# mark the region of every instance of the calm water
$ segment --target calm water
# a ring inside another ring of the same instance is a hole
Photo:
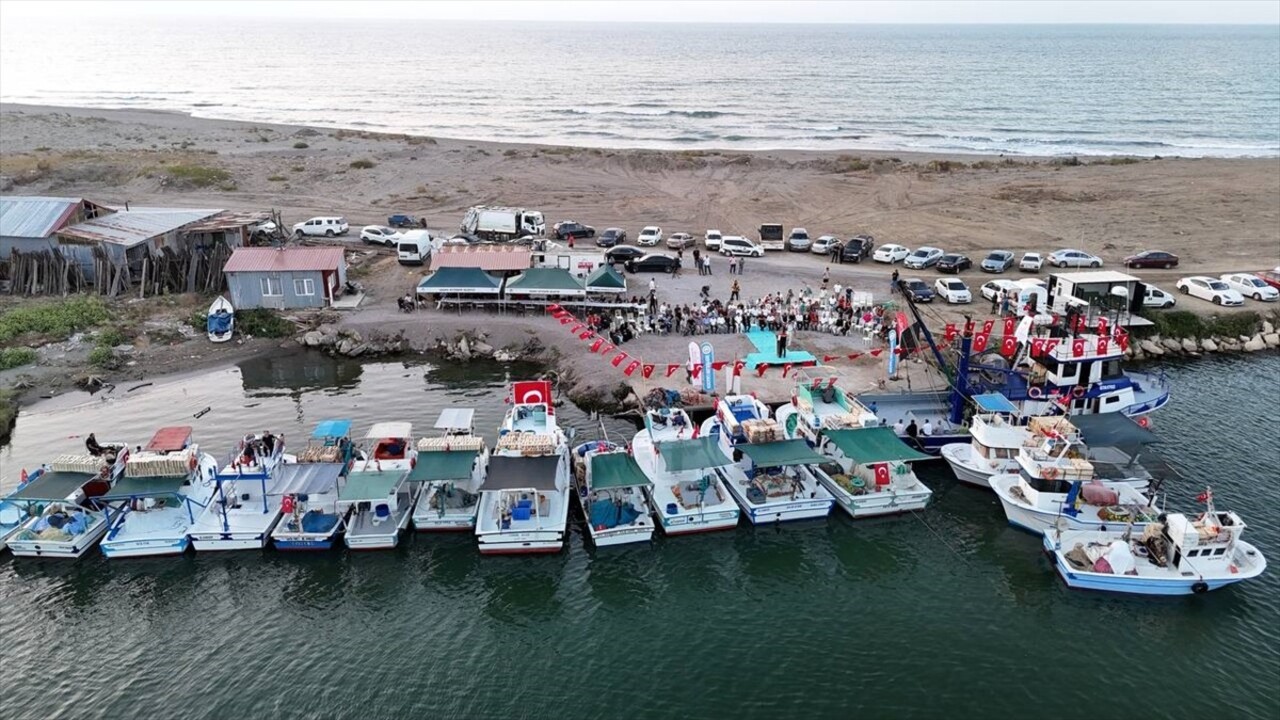
[[[480,558],[470,537],[418,536],[396,552],[302,556],[254,552],[108,562],[96,556],[78,563],[0,560],[0,694],[4,718],[131,717],[140,709],[168,718],[520,718],[1037,717],[1052,708],[1064,716],[1276,718],[1280,584],[1274,569],[1255,582],[1201,597],[1147,601],[1068,591],[1053,573],[1035,538],[1007,527],[994,496],[956,483],[943,466],[921,472],[937,495],[921,515],[854,523],[839,515],[808,526],[751,529],[605,552],[585,548],[576,528],[566,553],[544,558]],[[296,437],[321,417],[352,416],[359,428],[384,417],[411,419],[425,433],[441,406],[476,405],[478,426],[491,437],[502,412],[503,367],[470,365],[465,373],[390,364],[354,364],[307,357],[263,362],[139,390],[116,400],[54,401],[20,416],[15,446],[0,455],[7,476],[92,429],[102,437],[142,438],[161,423],[190,422],[205,445],[221,449],[247,429],[270,428]],[[1274,559],[1280,556],[1274,410],[1280,399],[1280,355],[1208,361],[1168,368],[1177,393],[1153,424],[1169,441],[1168,455],[1189,477],[1212,481],[1220,503],[1244,512],[1253,542]],[[567,405],[561,418],[584,434],[597,432],[594,422]],[[1172,505],[1187,507],[1200,485],[1175,487]]]
[[[0,101],[178,110],[199,116],[431,134],[451,137],[618,147],[831,148],[1032,154],[1099,154],[1249,156],[1280,154],[1280,28],[1263,26],[829,26],[478,23],[275,20],[251,21],[78,21],[70,12],[55,31],[17,19],[0,28]]]

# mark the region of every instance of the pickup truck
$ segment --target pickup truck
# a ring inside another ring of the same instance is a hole
[[[392,214],[387,219],[387,225],[393,228],[411,228],[419,226],[421,222],[418,218],[412,215],[404,214]]]

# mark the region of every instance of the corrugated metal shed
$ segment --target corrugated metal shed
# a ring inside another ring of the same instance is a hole
[[[341,248],[327,247],[254,248],[241,247],[234,250],[224,267],[224,273],[239,272],[267,272],[320,271],[333,270],[344,264],[344,253]]]
[[[486,271],[528,270],[531,264],[531,252],[527,247],[513,246],[451,246],[447,245],[434,252],[431,259],[432,270],[447,267],[477,267]]]
[[[32,196],[9,196],[0,198],[0,236],[10,237],[42,239],[48,237],[61,228],[66,221],[71,218],[82,201],[76,198],[38,197]]]
[[[261,223],[271,219],[271,213],[264,211],[223,211],[211,217],[184,228],[184,233],[200,233],[230,230]]]
[[[128,248],[141,244],[149,239],[172,232],[192,223],[211,217],[222,211],[215,209],[186,209],[132,208],[74,225],[59,232],[59,236],[65,241],[80,241],[92,243],[108,243]]]

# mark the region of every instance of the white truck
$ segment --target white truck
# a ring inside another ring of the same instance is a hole
[[[440,244],[439,239],[433,238],[428,230],[424,229],[406,231],[397,241],[397,252],[398,262],[402,265],[422,265],[430,256],[434,249],[438,248]]]
[[[590,254],[566,252],[554,250],[536,251],[531,254],[531,266],[538,268],[559,268],[567,270],[579,279],[584,278],[606,262],[604,255],[598,253]]]
[[[460,232],[490,241],[508,241],[527,236],[541,237],[545,235],[545,220],[542,212],[519,208],[480,206],[474,206],[467,210],[460,226]]]

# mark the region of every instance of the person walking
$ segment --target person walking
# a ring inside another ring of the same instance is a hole
[[[649,294],[652,299],[656,294],[656,282],[654,278],[650,278],[649,283]]]
[[[712,275],[711,260],[710,255],[706,255],[703,259],[705,271],[708,276]]]
[[[737,273],[740,277],[744,273],[746,256],[742,257],[738,257],[738,261]]]
[[[891,276],[891,294],[896,294],[899,290],[899,273],[897,269],[894,269]]]
[[[699,275],[703,274],[701,258],[701,254],[699,250],[695,248],[693,252],[693,259],[694,263]]]
[[[836,243],[832,245],[830,252],[831,262],[838,264],[842,264],[842,244]]]
[[[728,269],[729,275],[734,275],[736,268],[736,257],[730,257],[728,264]]]
[[[991,313],[996,314],[1000,300],[1003,290],[998,290],[992,294],[991,303]]]
[[[830,280],[829,265],[824,271],[822,278],[822,288],[824,295],[828,287]]]
[[[740,290],[739,282],[735,279],[731,284],[729,302],[737,302],[739,298]]]

